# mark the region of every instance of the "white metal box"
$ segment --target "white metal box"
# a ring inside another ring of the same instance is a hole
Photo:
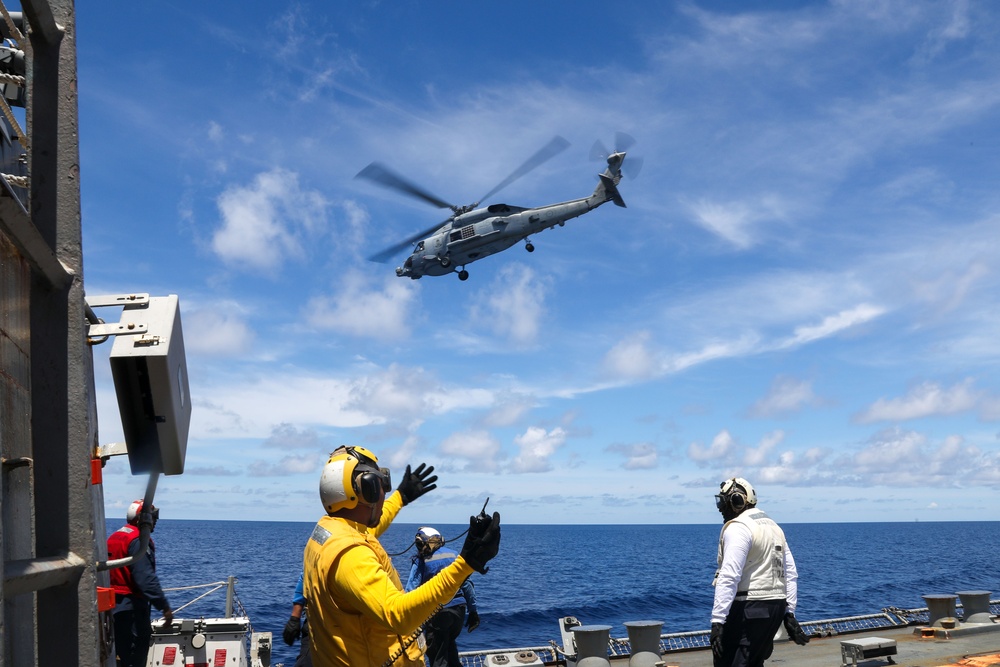
[[[176,294],[164,297],[151,297],[147,304],[126,306],[122,313],[121,325],[145,325],[147,330],[144,334],[116,336],[110,360],[132,474],[161,471],[167,475],[183,474],[191,412],[191,403],[178,301]]]
[[[842,667],[846,667],[850,665],[856,665],[861,661],[870,660],[874,658],[886,657],[889,663],[893,662],[891,656],[897,654],[897,645],[895,640],[877,637],[867,637],[853,640],[846,640],[841,642],[842,658]]]

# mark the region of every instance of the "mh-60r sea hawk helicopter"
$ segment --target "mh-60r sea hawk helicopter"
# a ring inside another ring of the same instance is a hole
[[[568,147],[569,143],[561,137],[554,138],[499,184],[473,204],[462,206],[450,204],[416,186],[377,162],[369,165],[355,176],[392,188],[441,208],[449,208],[454,212],[449,218],[398,243],[370,257],[371,261],[386,262],[406,247],[415,244],[412,253],[396,271],[397,276],[418,279],[425,275],[439,276],[455,272],[463,282],[469,278],[465,265],[506,249],[524,239],[527,252],[535,251],[530,236],[588,212],[609,201],[623,208],[625,204],[617,188],[622,176],[621,170],[627,150],[635,141],[625,133],[617,133],[615,150],[609,153],[598,140],[591,152],[591,157],[606,159],[607,169],[598,176],[600,183],[589,197],[533,208],[527,208],[497,203],[478,209],[479,203],[526,174]],[[635,175],[642,162],[632,159],[630,175]]]

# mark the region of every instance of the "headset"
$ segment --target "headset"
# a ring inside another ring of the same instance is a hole
[[[320,480],[320,498],[328,514],[345,509],[353,509],[359,502],[374,507],[379,501],[382,492],[389,493],[391,489],[391,479],[389,469],[378,467],[378,459],[371,451],[359,446],[343,446],[334,451],[325,465]]]
[[[716,495],[717,508],[721,511],[728,510],[734,514],[739,514],[749,506],[756,505],[756,495],[752,487],[747,481],[740,478],[730,478],[720,484],[720,493]]]
[[[354,472],[353,486],[363,502],[370,505],[377,503],[382,492],[388,493],[391,489],[391,474],[388,468],[376,467],[375,462],[362,451],[358,451],[355,447],[347,447],[347,453],[359,460]]]

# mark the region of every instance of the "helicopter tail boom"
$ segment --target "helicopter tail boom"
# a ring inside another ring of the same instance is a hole
[[[612,201],[617,206],[625,208],[626,205],[618,190],[614,179],[603,172],[599,176],[600,182],[595,190],[595,195],[604,197],[604,201]]]

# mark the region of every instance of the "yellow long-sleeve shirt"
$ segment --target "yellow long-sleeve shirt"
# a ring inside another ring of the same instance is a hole
[[[401,655],[401,646],[439,606],[453,599],[462,582],[474,571],[461,556],[430,581],[409,593],[405,593],[399,576],[377,538],[391,523],[404,504],[397,491],[386,499],[380,524],[374,529],[343,518],[327,516],[320,519],[307,543],[304,554],[304,594],[308,601],[313,660],[316,667],[380,667],[392,657],[399,655],[393,667],[421,667],[423,663],[422,651],[414,641]]]

